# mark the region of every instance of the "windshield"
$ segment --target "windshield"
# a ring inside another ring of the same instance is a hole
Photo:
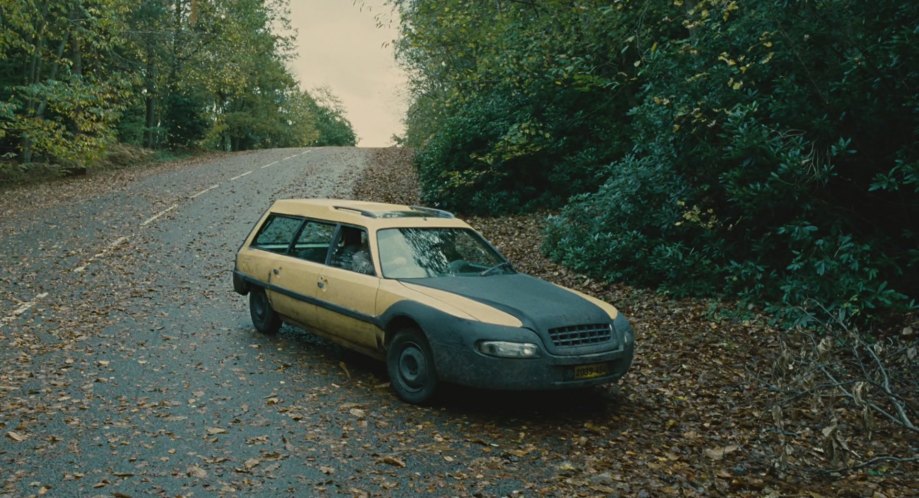
[[[506,260],[473,230],[460,228],[401,228],[380,230],[377,234],[379,253],[383,275],[387,278],[419,278],[461,275],[484,275],[508,272],[514,272]]]

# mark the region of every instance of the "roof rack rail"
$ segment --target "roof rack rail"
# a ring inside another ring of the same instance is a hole
[[[454,218],[455,216],[451,212],[439,209],[421,206],[413,205],[409,207],[413,210],[421,212],[428,213],[436,217],[443,218]]]
[[[375,213],[365,210],[357,208],[345,206],[333,206],[333,209],[340,210],[350,211],[358,213],[366,217],[373,218],[377,218],[377,215]]]

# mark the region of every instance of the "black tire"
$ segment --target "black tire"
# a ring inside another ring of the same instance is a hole
[[[429,401],[435,394],[438,384],[435,362],[428,342],[423,334],[415,328],[407,328],[397,332],[390,344],[387,353],[387,368],[393,389],[402,400],[414,404],[423,404]]]
[[[272,309],[264,290],[260,288],[252,288],[249,293],[249,302],[251,319],[255,328],[260,332],[267,335],[273,335],[277,333],[282,323],[282,321],[278,314]]]

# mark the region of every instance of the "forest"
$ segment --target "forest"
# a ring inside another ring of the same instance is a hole
[[[339,100],[327,88],[304,92],[285,64],[293,56],[294,42],[286,0],[17,0],[0,4],[0,179],[8,172],[28,173],[31,168],[49,164],[70,168],[93,167],[119,144],[158,150],[210,150],[233,151],[257,148],[355,144],[356,137]]]
[[[919,277],[919,202],[917,6],[914,2],[837,0],[740,2],[728,0],[496,0],[392,1],[401,23],[396,55],[409,72],[411,101],[404,144],[414,150],[425,202],[471,214],[551,212],[543,250],[555,260],[593,277],[658,289],[675,296],[701,296],[739,300],[743,308],[762,310],[786,326],[833,322],[865,326],[915,314]],[[49,164],[67,168],[93,167],[121,143],[153,150],[243,150],[257,148],[354,144],[357,139],[340,102],[329,89],[303,91],[288,68],[295,40],[286,0],[23,0],[0,5],[0,179]]]
[[[411,100],[404,143],[414,148],[425,202],[471,214],[550,212],[543,250],[555,261],[599,279],[658,289],[674,296],[699,296],[740,302],[737,311],[764,311],[774,323],[787,327],[834,324],[865,329],[915,315],[919,276],[919,92],[919,3],[894,0],[739,1],[727,0],[519,0],[426,2],[393,0],[402,20],[396,54],[410,72]]]

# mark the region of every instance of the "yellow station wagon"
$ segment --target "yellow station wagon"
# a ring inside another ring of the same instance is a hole
[[[629,322],[614,307],[602,301],[515,271],[510,263],[475,230],[446,211],[424,207],[328,199],[277,200],[254,227],[237,254],[233,278],[234,291],[249,296],[251,318],[256,329],[269,335],[277,332],[283,321],[304,328],[343,346],[385,361],[394,391],[405,401],[418,404],[429,400],[441,381],[493,389],[546,389],[583,387],[619,380],[631,366],[635,341]]]

